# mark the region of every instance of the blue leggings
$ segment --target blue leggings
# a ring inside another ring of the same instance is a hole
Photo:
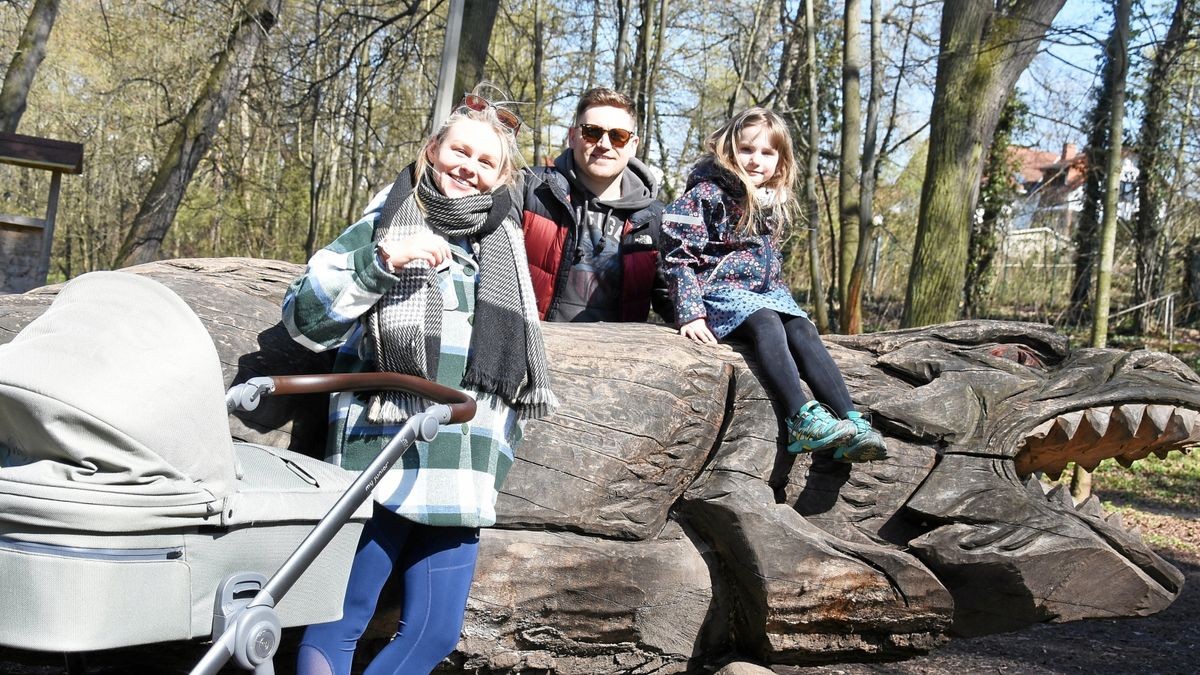
[[[401,620],[397,636],[371,661],[365,675],[427,674],[452,652],[459,638],[478,551],[478,529],[463,527],[433,527],[412,522],[376,504],[373,516],[364,527],[352,565],[341,620],[309,626],[304,633],[299,649],[297,671],[298,675],[349,675],[356,646],[374,613],[380,593],[393,570],[403,574],[403,598]]]

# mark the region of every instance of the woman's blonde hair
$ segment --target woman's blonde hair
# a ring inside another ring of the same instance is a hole
[[[760,107],[752,107],[739,113],[707,138],[704,146],[718,166],[728,171],[742,183],[744,193],[741,199],[742,213],[736,229],[742,234],[759,232],[765,217],[769,215],[779,222],[780,227],[773,234],[778,235],[790,220],[795,205],[794,190],[796,171],[791,135],[784,120],[774,112]],[[769,181],[762,186],[772,190],[771,200],[756,199],[756,190],[747,174],[737,161],[738,138],[745,128],[760,126],[767,132],[772,147],[776,150],[778,159],[775,171]]]
[[[500,165],[502,169],[500,178],[491,190],[512,185],[523,162],[516,140],[516,131],[500,120],[497,114],[498,109],[511,111],[504,101],[493,102],[490,98],[486,100],[490,103],[481,110],[475,110],[462,106],[456,107],[422,146],[415,163],[415,176],[419,181],[431,164],[428,156],[431,148],[443,141],[451,127],[466,118],[488,124],[496,134],[500,141],[501,149]],[[470,93],[480,96],[481,90],[500,91],[495,87],[487,83],[479,83]]]

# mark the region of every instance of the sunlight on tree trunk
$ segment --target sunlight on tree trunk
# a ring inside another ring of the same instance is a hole
[[[820,130],[819,119],[819,94],[817,85],[816,30],[814,19],[813,0],[805,0],[806,80],[808,99],[808,152],[804,191],[808,214],[808,248],[812,302],[817,328],[823,332],[829,332],[831,325],[826,303],[825,286],[820,248],[820,216],[818,196],[816,187],[819,169]]]
[[[863,287],[872,243],[875,237],[874,210],[874,197],[876,189],[878,150],[877,141],[879,110],[883,94],[881,42],[881,0],[871,0],[870,31],[870,53],[871,71],[870,92],[867,109],[867,118],[861,163],[861,194],[858,218],[860,233],[855,252],[842,313],[842,332],[846,334],[859,334],[863,331],[862,312]]]
[[[492,33],[499,8],[499,0],[469,0],[464,6],[461,37],[459,42],[458,61],[455,78],[454,93],[451,102],[452,106],[457,104],[464,94],[486,78],[486,67],[489,47]]]
[[[862,54],[859,24],[861,19],[859,0],[845,0],[843,20],[842,113],[838,203],[840,236],[838,256],[839,261],[838,278],[839,327],[842,333],[848,333],[851,325],[861,322],[861,307],[849,302],[850,281],[860,238],[860,184],[862,135],[861,130],[861,103],[860,82],[862,66]],[[857,317],[851,315],[851,309],[860,312]]]
[[[943,7],[938,65],[930,128],[930,145],[919,210],[917,234],[906,294],[902,326],[910,327],[950,321],[959,315],[965,278],[969,227],[975,211],[985,154],[1003,106],[1016,81],[1034,57],[1041,39],[1066,0],[1016,0],[998,4],[983,0],[948,0]]]
[[[244,9],[203,89],[186,116],[153,181],[113,262],[115,268],[153,261],[159,257],[162,244],[197,166],[211,145],[214,136],[231,102],[244,86],[260,45],[276,22],[281,0],[253,0]]]
[[[47,41],[53,27],[59,7],[59,0],[36,0],[17,45],[13,58],[5,74],[3,85],[0,89],[0,132],[15,133],[25,111],[29,91],[37,71],[45,55]]]
[[[1107,340],[1111,282],[1116,235],[1122,159],[1122,133],[1128,60],[1127,53],[1131,0],[1117,0],[1116,16],[1114,20],[1113,37],[1109,42],[1109,57],[1112,61],[1111,131],[1107,162],[1100,253],[1097,269],[1096,287],[1091,344],[1092,348],[1105,348]],[[1091,495],[1092,482],[1090,472],[1075,464],[1070,492],[1077,503],[1086,499]]]

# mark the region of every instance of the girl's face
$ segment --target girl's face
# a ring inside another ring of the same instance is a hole
[[[767,128],[762,125],[752,125],[743,128],[738,135],[736,146],[736,157],[738,164],[745,172],[749,178],[751,184],[757,189],[768,183],[775,173],[778,162],[778,153],[772,144]]]
[[[503,152],[502,141],[491,125],[485,122],[468,118],[463,118],[449,127],[440,142],[435,139],[427,147],[427,157],[435,173],[435,182],[445,196],[455,198],[488,192],[504,178],[505,171],[502,164]]]

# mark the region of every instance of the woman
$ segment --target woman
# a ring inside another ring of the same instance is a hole
[[[306,270],[290,287],[283,303],[284,322],[295,339],[314,351],[337,349],[336,372],[379,370],[417,375],[466,391],[476,397],[478,413],[471,423],[443,427],[434,441],[413,446],[375,488],[375,512],[365,528],[352,564],[342,620],[307,628],[298,653],[299,674],[349,673],[356,645],[373,614],[381,590],[392,573],[404,575],[402,621],[396,636],[372,661],[366,673],[428,673],[454,649],[460,633],[478,549],[479,528],[495,524],[495,502],[518,445],[524,420],[545,416],[558,404],[549,386],[541,333],[518,224],[510,216],[510,184],[516,173],[516,114],[469,93],[390,188],[375,197],[362,218],[311,259]],[[363,470],[409,415],[426,407],[413,395],[387,391],[367,397],[345,392],[333,398],[328,460],[349,469]]]

